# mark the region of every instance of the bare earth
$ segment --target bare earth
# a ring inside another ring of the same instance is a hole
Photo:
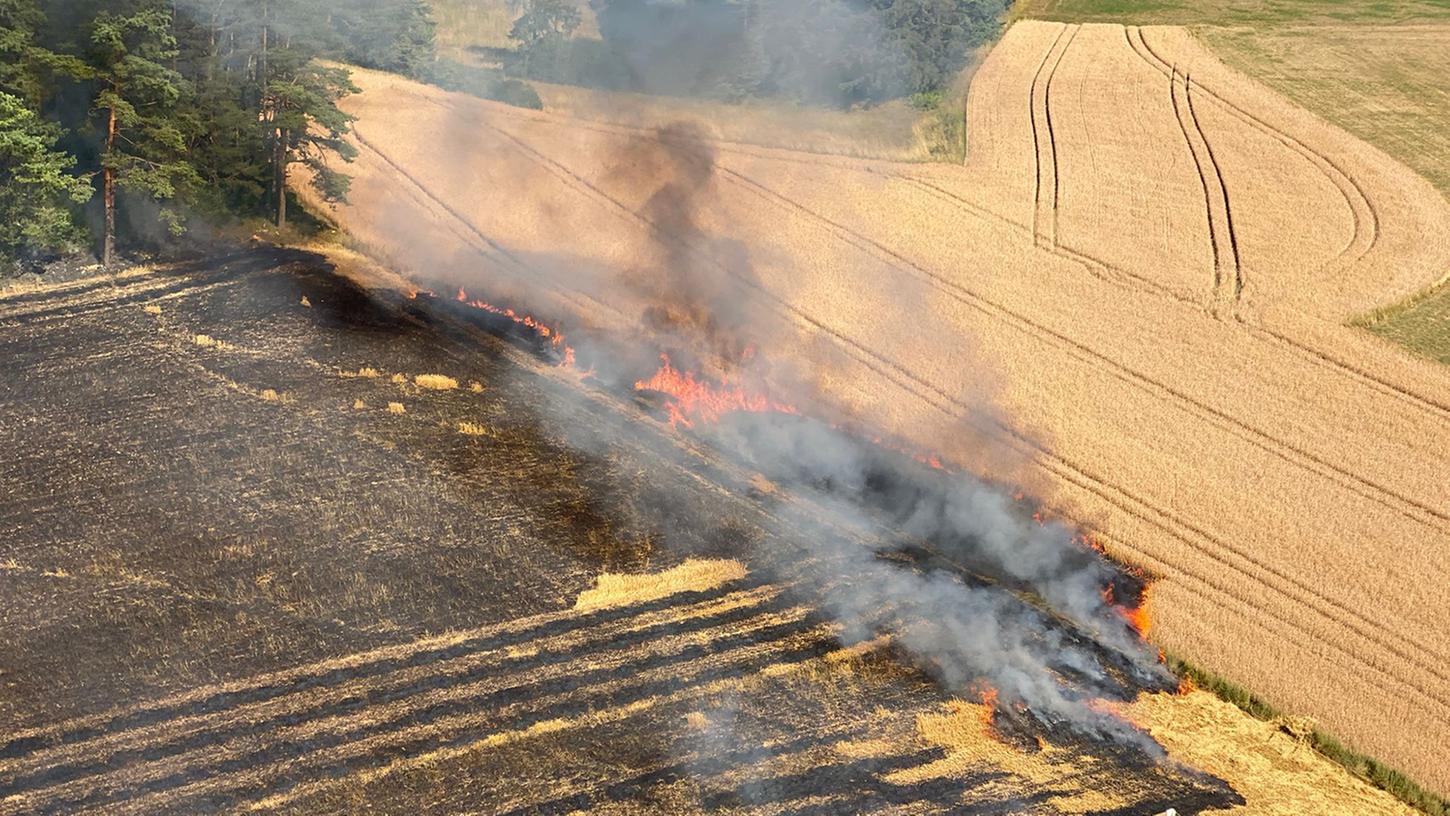
[[[771,317],[763,347],[810,360],[831,400],[966,464],[1046,490],[1059,510],[1102,532],[1109,550],[1163,577],[1154,594],[1155,640],[1261,693],[1443,793],[1450,793],[1450,630],[1450,561],[1450,373],[1343,323],[1350,317],[1417,292],[1450,272],[1450,208],[1429,184],[1395,161],[1227,68],[1178,28],[1018,22],[980,70],[971,95],[967,166],[895,165],[712,142],[717,166],[697,221],[702,231],[749,247],[749,273],[729,268],[730,299]],[[618,279],[683,238],[646,206],[654,189],[626,169],[647,160],[650,133],[509,108],[358,70],[363,95],[347,100],[363,150],[343,224],[376,255],[409,273],[470,282],[539,310],[622,330],[636,326],[648,294]],[[981,451],[983,436],[1004,437],[1013,457]],[[682,249],[705,266],[720,256],[693,242]]]

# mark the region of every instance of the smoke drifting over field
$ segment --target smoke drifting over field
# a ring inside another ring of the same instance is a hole
[[[871,417],[845,417],[816,387],[822,372],[798,348],[801,340],[757,295],[750,247],[728,235],[712,234],[707,225],[720,223],[713,192],[721,182],[714,152],[691,127],[680,125],[634,141],[614,154],[599,157],[606,180],[644,203],[638,212],[654,226],[652,242],[614,282],[637,308],[638,330],[576,343],[579,363],[610,383],[632,382],[647,375],[632,366],[656,364],[660,351],[694,369],[721,373],[690,382],[703,390],[759,392],[760,402],[721,417],[712,412],[690,413],[689,394],[663,392],[655,398],[678,402],[669,415],[693,427],[691,432],[795,495],[777,517],[794,531],[812,530],[810,551],[773,552],[768,543],[751,557],[754,570],[790,585],[807,602],[834,618],[851,644],[887,634],[911,661],[956,694],[973,697],[995,688],[999,711],[1055,732],[1063,728],[1088,739],[1111,740],[1158,759],[1163,753],[1152,740],[1094,703],[1099,698],[1127,699],[1144,689],[1170,689],[1174,682],[1113,598],[1136,599],[1141,583],[1123,589],[1124,574],[1064,525],[1040,521],[1006,489],[963,473],[948,474],[841,427],[870,427]],[[914,549],[929,555],[903,563],[890,556]],[[620,440],[576,440],[579,444],[610,444]],[[981,411],[993,411],[984,393]]]
[[[748,557],[756,573],[784,583],[835,620],[851,643],[886,635],[915,665],[937,678],[951,693],[972,697],[995,688],[1000,713],[1050,731],[1113,741],[1158,758],[1162,753],[1150,739],[1096,705],[1097,698],[1127,699],[1140,690],[1170,688],[1172,680],[1124,614],[1141,589],[1061,524],[1039,522],[1011,490],[964,474],[936,470],[870,440],[873,417],[848,414],[826,395],[832,360],[810,353],[819,337],[784,318],[756,281],[757,249],[734,233],[717,191],[731,181],[711,145],[694,125],[679,124],[609,141],[577,180],[582,185],[600,184],[644,229],[622,219],[610,241],[631,250],[614,270],[571,269],[567,258],[517,253],[539,271],[532,281],[503,283],[476,272],[444,282],[488,299],[502,290],[519,310],[560,303],[559,292],[585,292],[623,315],[625,326],[577,301],[578,312],[541,318],[559,318],[579,370],[654,407],[674,405],[668,417],[785,490],[776,496],[780,524],[813,531],[809,551],[774,552],[768,540]],[[676,379],[677,387],[760,396],[716,401],[736,408],[691,416],[681,392],[649,386],[662,353],[693,378]],[[601,440],[559,421],[553,430],[577,445],[601,449],[630,442],[627,427]],[[548,229],[571,230],[573,214],[549,199],[514,203],[549,220]],[[990,394],[964,396],[986,414],[993,411]],[[892,306],[881,320],[908,320],[906,303]],[[942,348],[941,354],[961,366],[969,356],[960,348]],[[460,132],[479,132],[481,125],[465,123]]]

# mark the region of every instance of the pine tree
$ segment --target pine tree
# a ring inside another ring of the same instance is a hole
[[[174,199],[183,186],[200,181],[195,170],[185,159],[185,119],[177,110],[184,91],[182,75],[167,66],[179,55],[170,29],[171,14],[157,3],[147,3],[147,7],[128,15],[99,14],[92,28],[93,72],[101,87],[92,111],[103,122],[101,167],[104,220],[101,260],[109,268],[115,261],[117,189],[137,192],[164,203]],[[173,209],[163,206],[160,217],[174,235],[182,232],[181,219]]]
[[[287,225],[287,188],[289,168],[293,163],[304,163],[312,172],[312,184],[325,200],[331,202],[345,200],[350,178],[327,163],[329,153],[349,162],[356,156],[356,148],[345,140],[353,118],[340,110],[336,104],[343,96],[360,90],[350,81],[347,70],[324,67],[305,55],[290,51],[276,52],[272,58],[272,72],[263,103],[263,116],[273,147],[272,160],[275,177],[273,188],[276,204],[276,223],[279,228]]]
[[[86,70],[82,61],[73,56],[58,54],[41,46],[38,41],[38,33],[47,22],[37,0],[0,0],[0,91],[20,98],[34,111],[38,111],[58,79],[85,76]]]
[[[75,158],[53,148],[60,129],[41,120],[16,96],[0,91],[0,264],[22,252],[63,248],[78,238],[79,232],[71,217],[70,205],[85,203],[93,193],[88,183],[69,174],[75,163]]]

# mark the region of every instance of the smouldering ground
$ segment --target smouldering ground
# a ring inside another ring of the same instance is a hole
[[[1353,317],[1426,288],[1450,270],[1450,205],[1413,171],[1227,68],[1182,29],[1018,22],[977,75],[970,104],[970,160],[965,168],[868,162],[705,142],[507,108],[361,71],[364,94],[348,101],[363,151],[345,224],[374,254],[433,280],[478,284],[512,302],[608,330],[635,332],[656,285],[640,269],[707,270],[717,302],[743,313],[764,352],[818,373],[818,384],[836,405],[970,466],[1050,495],[1057,510],[1103,532],[1110,550],[1164,577],[1155,594],[1158,639],[1440,790],[1450,790],[1439,747],[1450,740],[1450,649],[1445,550],[1450,521],[1450,375],[1442,368],[1344,324]],[[660,180],[713,152],[713,173],[684,207],[659,207]],[[978,440],[1004,436],[1010,456],[983,456]]]

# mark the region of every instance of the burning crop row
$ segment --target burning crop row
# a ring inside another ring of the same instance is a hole
[[[1159,653],[1145,644],[1150,625],[1147,583],[1139,573],[1126,580],[1095,541],[1037,513],[1019,523],[1007,520],[1013,514],[1025,515],[1022,493],[1002,492],[930,454],[884,437],[810,418],[797,404],[772,396],[763,385],[729,378],[715,379],[676,364],[669,353],[659,352],[658,367],[648,376],[614,380],[658,409],[671,427],[721,441],[772,479],[882,513],[889,527],[916,538],[1006,587],[1036,594],[1095,643],[1091,648],[1069,637],[1046,635],[1057,646],[1024,663],[1024,656],[1045,634],[1050,618],[1012,611],[1014,602],[999,592],[986,594],[927,575],[923,581],[877,562],[857,562],[848,572],[855,577],[875,576],[869,593],[858,583],[849,598],[826,589],[819,601],[829,610],[868,629],[899,630],[907,647],[953,686],[968,682],[982,702],[984,725],[991,726],[994,711],[1010,712],[1015,722],[1028,715],[1042,724],[1068,722],[1086,734],[1134,743],[1152,752],[1152,742],[1093,703],[1102,692],[1120,696],[1111,671],[1121,672],[1129,687],[1169,687]],[[523,329],[520,339],[542,346],[561,367],[576,367],[576,354],[563,332],[527,313],[479,299],[460,287],[457,302],[507,321],[502,326]],[[1052,690],[1029,674],[1070,675],[1099,660],[1107,660],[1078,690]],[[1012,663],[992,664],[1007,653],[984,643],[966,646],[962,639],[985,638],[1020,644]],[[831,585],[840,576],[800,576],[807,584]],[[907,618],[881,614],[875,602],[907,613]]]

